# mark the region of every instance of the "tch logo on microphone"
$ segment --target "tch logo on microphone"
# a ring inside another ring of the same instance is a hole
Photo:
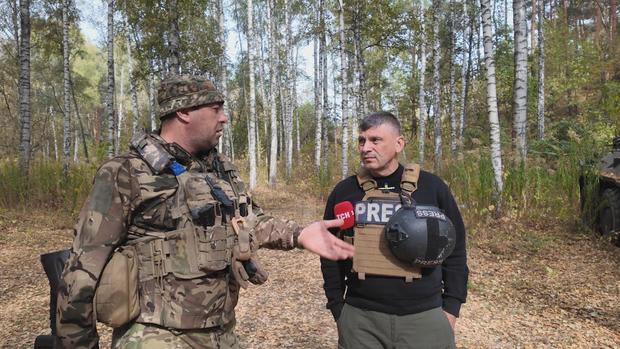
[[[348,201],[344,201],[335,205],[333,210],[334,212],[334,216],[338,219],[344,219],[344,224],[340,228],[343,230],[348,229],[353,227],[355,223],[355,215],[352,203]]]

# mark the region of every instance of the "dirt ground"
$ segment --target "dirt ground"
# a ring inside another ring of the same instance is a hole
[[[531,221],[508,217],[479,224],[480,228],[468,230],[468,245],[470,276],[468,301],[463,306],[456,330],[457,346],[461,348],[620,348],[620,250],[581,227],[576,220],[565,221],[549,217]],[[326,308],[318,258],[304,251],[296,250],[291,252],[261,251],[261,260],[271,274],[268,283],[242,291],[238,312],[237,332],[245,348],[336,348],[337,337],[335,324]],[[0,348],[30,348],[36,335],[49,333],[48,322],[49,290],[46,278],[39,262],[39,254],[69,247],[73,236],[53,212],[40,213],[0,211]],[[284,191],[274,192],[262,190],[256,193],[264,208],[275,215],[293,218],[304,224],[317,219],[322,215],[322,202],[311,198],[301,200]],[[100,326],[101,348],[109,347],[110,331]]]

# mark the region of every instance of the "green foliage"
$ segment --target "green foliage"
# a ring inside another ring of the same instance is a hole
[[[64,177],[62,171],[62,164],[58,162],[38,161],[31,166],[28,177],[20,175],[16,162],[2,161],[0,165],[0,207],[6,209],[37,209],[56,210],[70,217],[75,215],[88,194],[96,167],[91,164],[81,164],[70,167],[69,175]]]

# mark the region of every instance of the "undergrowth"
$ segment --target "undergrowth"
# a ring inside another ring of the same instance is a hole
[[[569,131],[565,134],[531,144],[527,163],[517,164],[506,150],[503,159],[503,178],[502,211],[518,218],[536,218],[551,215],[563,218],[579,215],[580,206],[579,177],[585,175],[584,194],[587,203],[592,201],[591,193],[596,186],[596,175],[593,165],[597,156],[605,150],[606,142]],[[75,218],[90,189],[93,176],[97,168],[96,164],[72,164],[67,176],[63,175],[61,162],[41,161],[32,162],[28,176],[20,175],[15,161],[0,161],[0,210],[29,210],[33,209],[52,210],[71,219]],[[493,195],[494,174],[488,149],[481,145],[475,150],[466,151],[457,157],[445,161],[440,175],[449,185],[460,207],[466,221],[471,228],[497,214],[498,205]],[[300,198],[312,196],[325,200],[332,188],[341,178],[340,160],[329,160],[326,166],[316,173],[311,151],[305,151],[295,159],[291,177],[286,179],[284,165],[279,165],[277,190],[287,190],[299,194]],[[257,184],[266,188],[267,175],[266,166],[260,166],[257,172]],[[241,172],[242,178],[247,179],[248,169],[244,157],[235,161]],[[359,165],[358,159],[352,151],[349,161],[349,173],[353,174]],[[428,160],[423,169],[433,168]]]

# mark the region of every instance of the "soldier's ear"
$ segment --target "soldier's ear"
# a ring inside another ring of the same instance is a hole
[[[183,109],[175,112],[175,116],[181,121],[184,123],[188,123],[190,119],[190,115],[189,114],[190,110],[188,109]]]

